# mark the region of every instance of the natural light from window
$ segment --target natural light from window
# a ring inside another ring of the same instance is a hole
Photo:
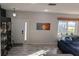
[[[42,56],[43,54],[47,54],[45,53],[49,51],[50,50],[40,50],[32,54],[28,55],[29,56]]]
[[[75,34],[77,29],[76,30],[76,26],[77,22],[75,21],[67,21],[59,20],[58,27],[58,35],[64,34],[62,35],[69,34],[67,35],[74,34]]]
[[[24,40],[27,40],[27,22],[25,22],[25,31]]]

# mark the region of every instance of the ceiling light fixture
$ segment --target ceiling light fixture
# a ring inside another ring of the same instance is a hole
[[[54,3],[49,3],[48,5],[53,6],[57,5]]]
[[[15,8],[12,9],[14,9],[13,12],[13,17],[17,17],[16,16]]]
[[[46,9],[43,11],[48,12],[48,10]]]

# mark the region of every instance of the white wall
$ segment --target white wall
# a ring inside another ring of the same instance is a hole
[[[78,15],[69,15],[63,14],[53,13],[49,13],[35,12],[25,12],[17,11],[16,14],[17,14],[16,18],[12,17],[12,13],[13,12],[9,11],[7,12],[7,16],[11,17],[12,23],[12,40],[14,40],[16,44],[17,43],[24,43],[24,39],[24,35],[20,34],[23,33],[20,31],[24,30],[24,23],[27,22],[28,24],[28,32],[27,41],[25,41],[26,44],[51,44],[56,43],[57,37],[58,22],[57,19],[58,16],[65,16],[78,17]],[[51,24],[50,30],[49,31],[45,30],[36,30],[36,23],[39,23],[37,22],[45,23],[46,22]]]
[[[39,43],[44,44],[44,43],[47,44],[53,44],[53,42],[55,42],[57,38],[57,28],[58,22],[55,16],[56,15],[44,13],[33,13],[31,14],[29,19],[30,19],[29,23],[30,23],[29,27],[30,26],[29,30],[30,28],[30,36],[29,34],[30,38],[29,36],[30,43],[37,43],[41,44]],[[37,22],[43,23],[48,22],[46,23],[50,23],[50,30],[46,31],[48,30],[43,31],[45,30],[36,30],[36,23],[39,23]]]

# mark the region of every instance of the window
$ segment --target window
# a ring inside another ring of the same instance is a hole
[[[27,40],[27,22],[25,22],[25,35],[24,38],[25,36],[24,40]]]
[[[68,32],[69,33],[75,33],[76,31],[76,22],[75,21],[72,21],[68,22],[68,30],[67,28]]]
[[[75,21],[67,21],[59,20],[58,27],[58,35],[63,34],[67,34],[65,33],[70,34],[75,34],[76,32],[76,26],[77,22]]]

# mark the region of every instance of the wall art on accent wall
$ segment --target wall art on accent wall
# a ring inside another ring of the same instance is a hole
[[[37,30],[50,30],[50,23],[38,23],[36,24],[37,26]]]

